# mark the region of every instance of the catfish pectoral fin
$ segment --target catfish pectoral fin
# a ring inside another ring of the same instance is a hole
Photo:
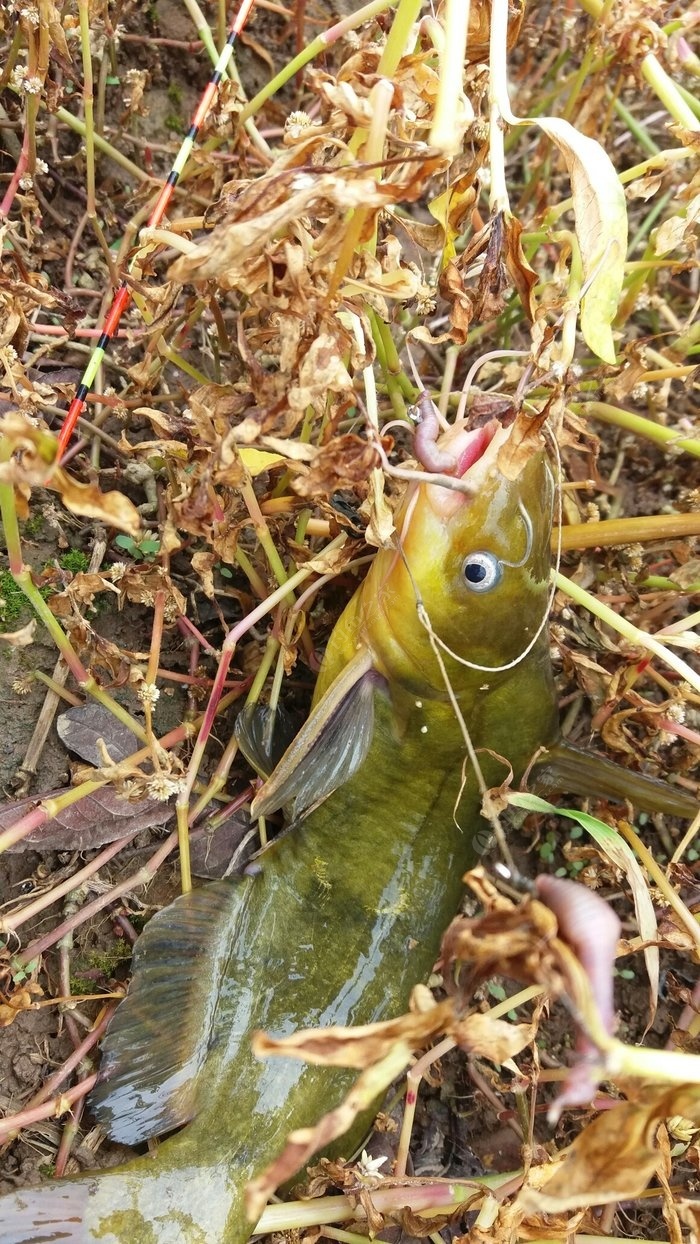
[[[371,654],[362,648],[329,687],[267,781],[254,799],[251,809],[253,816],[266,815],[284,806],[290,807],[293,820],[298,820],[305,810],[315,807],[357,772],[368,752],[374,732],[374,698],[378,685],[384,681],[373,668]]]
[[[274,710],[267,705],[256,703],[245,705],[237,716],[234,727],[235,737],[241,751],[250,765],[261,778],[267,779],[281,759],[285,751],[293,741],[295,733],[289,714],[279,705]]]
[[[236,912],[252,882],[244,878],[238,882],[216,882],[178,899],[151,919],[136,945],[134,953],[134,978],[127,997],[119,1007],[104,1039],[100,1078],[89,1099],[90,1108],[114,1140],[133,1145],[190,1121],[197,1109],[197,1081],[208,1054],[221,984],[229,960]]]
[[[530,771],[528,785],[533,792],[548,797],[563,792],[589,797],[605,798],[620,802],[630,801],[638,810],[661,813],[692,819],[700,809],[700,804],[690,793],[669,783],[626,768],[606,758],[580,750],[566,742],[560,741],[547,750],[537,761]]]

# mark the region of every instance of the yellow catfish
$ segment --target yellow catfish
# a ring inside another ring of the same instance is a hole
[[[256,802],[256,811],[282,805],[312,810],[262,856],[250,876],[206,885],[155,915],[135,947],[133,984],[105,1039],[101,1078],[89,1106],[111,1137],[131,1145],[180,1129],[153,1152],[117,1168],[18,1192],[0,1200],[0,1244],[175,1244],[243,1244],[255,1225],[245,1217],[244,1188],[279,1153],[290,1130],[310,1125],[345,1095],[352,1073],[286,1059],[259,1061],[251,1053],[250,1033],[260,1028],[279,1036],[306,1026],[364,1024],[404,1012],[412,987],[430,972],[446,924],[459,906],[462,873],[473,862],[481,821],[477,785],[468,767],[463,781],[464,740],[450,695],[456,700],[489,784],[502,782],[510,765],[517,781],[538,747],[557,744],[558,724],[546,629],[553,482],[544,451],[538,450],[511,480],[498,466],[510,434],[495,422],[475,432],[456,426],[438,442],[448,479],[410,483],[396,514],[397,547],[382,551],[332,634],[313,714]],[[691,801],[672,791],[665,796],[675,810],[689,814]],[[647,802],[658,802],[658,788],[641,781]]]

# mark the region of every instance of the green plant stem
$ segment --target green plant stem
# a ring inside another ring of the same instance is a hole
[[[654,225],[665,209],[667,205],[674,197],[674,191],[668,191],[655,202],[646,215],[629,243],[627,253],[630,258],[635,252],[640,243],[647,237]],[[653,254],[648,256],[650,260],[654,258]]]
[[[407,380],[401,365],[390,328],[375,311],[369,309],[369,319],[378,360],[386,381],[386,389],[391,402],[393,414],[398,418],[408,421],[400,376]],[[413,388],[408,381],[411,394]]]
[[[582,403],[575,402],[570,404],[570,409],[576,413],[585,417],[589,416],[609,425],[616,426],[652,441],[662,448],[674,448],[700,457],[700,439],[682,436],[677,432],[651,420],[607,403],[593,401]]]
[[[241,111],[240,120],[242,124],[257,113],[264,103],[291,80],[303,67],[340,38],[388,9],[396,7],[399,0],[371,0],[371,2],[335,24],[313,40],[257,93]]]
[[[658,154],[659,148],[649,134],[646,128],[619,99],[615,98],[612,102],[615,111],[628,130],[636,139],[640,146],[652,156]]]
[[[469,24],[470,0],[446,0],[444,12],[445,39],[440,54],[438,90],[429,141],[432,146],[449,155],[457,154],[461,145],[465,105],[471,109],[463,94],[464,65],[467,52],[467,36]]]
[[[372,1191],[372,1203],[380,1213],[407,1206],[415,1213],[438,1215],[474,1199],[476,1193],[488,1189],[495,1189],[513,1179],[513,1173],[482,1176],[461,1184],[448,1181],[436,1181],[431,1185],[420,1185],[416,1187],[378,1188]],[[303,1230],[315,1226],[354,1220],[367,1222],[356,1202],[356,1198],[341,1195],[270,1205],[264,1210],[255,1230],[255,1234],[268,1234]]]
[[[337,258],[329,284],[328,300],[334,299],[349,269],[356,250],[360,245],[363,232],[369,219],[373,217],[375,222],[371,237],[361,245],[373,254],[376,248],[376,223],[377,215],[375,207],[361,207],[354,209],[345,227]],[[371,124],[363,154],[364,161],[370,164],[377,164],[383,159],[389,113],[393,96],[393,84],[390,79],[380,78],[373,86],[370,96],[373,112]],[[374,180],[379,180],[381,173],[380,167],[373,171]]]
[[[647,82],[675,121],[691,131],[700,129],[700,121],[685,103],[676,86],[653,53],[647,53],[641,60],[641,72]],[[606,6],[602,0],[581,0],[582,8],[598,22],[604,15]]]
[[[586,609],[612,628],[630,643],[651,653],[676,672],[696,691],[700,694],[700,675],[685,662],[661,643],[654,637],[636,627],[581,587],[558,572],[552,570],[552,578],[557,588],[573,601]]]
[[[688,329],[685,333],[678,337],[673,346],[673,353],[682,359],[687,354],[691,354],[700,341],[700,320],[696,320]]]
[[[95,136],[92,58],[90,48],[90,31],[89,0],[79,0],[79,22],[83,75],[83,99],[85,128],[87,216],[106,262],[112,284],[115,288],[118,283],[118,275],[115,264],[97,215],[95,183]],[[99,442],[95,441],[95,448],[99,447]]]
[[[96,133],[93,135],[95,148],[108,156],[123,169],[141,183],[156,182],[152,177],[125,156],[100,135]],[[62,107],[58,107],[55,114],[57,118],[82,137],[86,137],[86,127],[83,121],[76,117],[68,110]]]
[[[678,83],[676,87],[684,101],[697,117],[700,119],[700,101],[686,88],[682,84]],[[697,68],[693,71],[697,74]],[[690,66],[686,65],[686,69]]]
[[[13,70],[15,66],[21,45],[22,39],[22,30],[18,22],[15,26],[11,42],[6,55],[0,76],[0,90],[4,90],[8,85]]]
[[[634,543],[683,538],[700,535],[700,512],[679,514],[640,516],[566,525],[561,528],[561,547],[563,551],[599,547],[618,547]],[[555,552],[559,542],[559,533],[557,529],[552,535],[552,547]],[[663,580],[664,585],[671,585],[671,581]]]

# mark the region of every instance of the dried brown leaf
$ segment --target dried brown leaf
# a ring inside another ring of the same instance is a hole
[[[292,482],[293,490],[303,497],[329,496],[341,489],[353,488],[357,491],[363,491],[371,471],[379,465],[379,454],[375,447],[353,433],[333,439],[318,451],[312,464],[295,477]]]
[[[539,1191],[527,1187],[520,1195],[519,1202],[526,1211],[551,1213],[634,1198],[642,1194],[662,1158],[657,1142],[658,1122],[675,1115],[681,1115],[695,1122],[700,1122],[700,1086],[689,1085],[671,1088],[644,1086],[642,1102],[625,1102],[598,1115],[573,1142],[560,1165]]]
[[[31,619],[26,625],[14,632],[0,633],[0,642],[8,643],[8,646],[16,648],[29,647],[34,641],[36,626],[36,619]]]
[[[48,486],[58,491],[66,507],[73,513],[86,517],[99,519],[109,527],[115,527],[137,539],[141,533],[141,519],[137,509],[123,493],[116,491],[102,493],[96,485],[79,481],[57,466],[48,482]]]
[[[179,257],[170,268],[168,275],[171,280],[186,282],[216,278],[224,288],[230,288],[242,279],[252,257],[260,255],[266,246],[280,230],[295,222],[311,208],[330,204],[345,211],[354,207],[379,208],[396,197],[392,186],[381,186],[374,178],[345,175],[341,172],[321,173],[295,172],[290,176],[269,180],[281,201],[265,210],[260,210],[260,202],[232,205],[232,217],[237,208],[247,212],[245,217],[224,221],[188,255]]]
[[[34,999],[43,994],[42,988],[34,982],[27,982],[10,995],[0,995],[0,1029],[9,1027],[20,1014],[35,1008]]]
[[[552,398],[538,414],[534,415],[521,411],[517,414],[508,438],[498,451],[497,462],[498,468],[507,479],[516,480],[529,460],[544,447],[541,430],[549,415]]]
[[[261,1032],[256,1032],[252,1039],[253,1052],[259,1057],[275,1056],[296,1057],[315,1064],[348,1067],[362,1069],[386,1057],[398,1043],[409,1050],[421,1047],[443,1031],[451,1022],[453,1013],[452,1002],[446,1001],[434,1005],[426,1012],[405,1015],[394,1020],[351,1028],[330,1027],[300,1031],[284,1038],[272,1038]]]

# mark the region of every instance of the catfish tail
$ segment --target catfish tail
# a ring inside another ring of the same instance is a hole
[[[527,785],[535,792],[550,797],[562,791],[581,796],[603,798],[622,803],[629,800],[639,811],[656,812],[691,819],[695,817],[700,809],[700,803],[692,794],[681,787],[626,768],[608,759],[576,748],[567,742],[560,741],[547,750],[531,769]]]

